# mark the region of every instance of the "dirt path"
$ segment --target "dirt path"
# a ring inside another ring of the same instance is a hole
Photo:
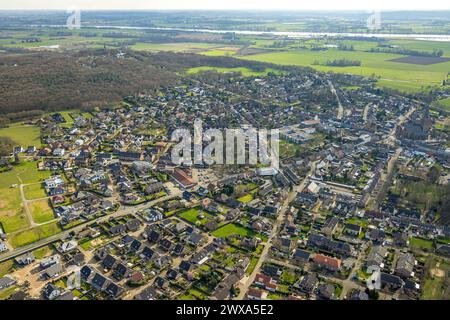
[[[331,92],[334,94],[337,100],[338,106],[338,110],[337,119],[340,120],[343,118],[344,114],[344,109],[341,103],[340,99],[334,86],[332,82],[328,80],[328,83],[330,87]]]
[[[30,211],[28,206],[29,200],[26,199],[24,191],[24,184],[21,183],[19,187],[20,191],[21,198],[24,206],[24,209],[28,219],[31,226],[31,227],[35,227],[39,225],[35,223],[33,219]]]

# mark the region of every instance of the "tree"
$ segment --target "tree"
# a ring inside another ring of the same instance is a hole
[[[434,165],[435,166],[431,167],[427,174],[427,178],[428,182],[432,183],[436,183],[439,179],[441,174],[441,170],[438,166]]]
[[[366,292],[371,300],[378,300],[379,296],[379,293],[375,290],[371,290],[367,288],[366,291]]]

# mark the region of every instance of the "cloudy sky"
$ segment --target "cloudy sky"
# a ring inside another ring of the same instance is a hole
[[[151,9],[155,10],[168,9],[201,9],[205,10],[216,9],[251,9],[268,10],[272,9],[285,10],[314,10],[318,9],[327,10],[371,10],[375,9],[386,10],[435,10],[450,9],[450,1],[440,0],[369,0],[282,0],[200,0],[37,0],[0,0],[0,10],[17,9],[66,9],[70,7],[78,7],[82,9]]]

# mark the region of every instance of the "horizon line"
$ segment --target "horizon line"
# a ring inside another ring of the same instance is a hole
[[[344,12],[371,12],[375,9],[352,9],[346,8],[344,9],[340,8],[318,9],[300,9],[278,8],[269,8],[265,9],[251,8],[240,8],[224,9],[226,8],[207,9],[191,8],[193,9],[183,8],[151,9],[137,8],[88,8],[84,8],[77,6],[73,6],[84,11],[109,11],[148,12],[181,11],[191,12],[194,11],[208,11],[213,12],[217,11],[228,12],[250,11],[261,12],[269,12],[273,11],[284,12],[333,12],[337,11]],[[443,11],[445,12],[450,11],[450,7],[443,9],[444,8],[410,9],[379,9],[376,11],[389,12],[434,12]],[[65,12],[69,7],[67,8],[31,8],[23,9],[25,8],[2,9],[0,7],[0,12],[10,11],[8,12],[27,11],[63,11]]]

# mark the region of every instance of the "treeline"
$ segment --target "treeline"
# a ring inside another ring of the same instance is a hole
[[[0,156],[7,156],[11,154],[13,150],[14,146],[16,146],[16,144],[11,138],[7,137],[0,136]]]
[[[406,49],[394,48],[382,48],[378,47],[376,48],[372,48],[371,47],[370,52],[381,53],[386,53],[397,54],[413,56],[428,57],[440,57],[444,54],[443,50],[434,50],[431,52]]]
[[[343,43],[339,43],[338,48],[338,50],[345,51],[353,51],[355,50],[353,45],[347,45]]]
[[[118,58],[115,52],[106,52],[101,50],[72,54],[68,53],[44,52],[8,55],[2,57],[0,67],[0,109],[3,119],[14,120],[22,119],[30,115],[39,115],[38,110],[52,111],[75,108],[79,108],[96,102],[109,103],[121,100],[123,96],[140,92],[147,92],[160,86],[176,82],[178,77],[173,68],[156,65],[149,58],[137,57]]]
[[[35,119],[42,116],[45,112],[42,110],[30,110],[28,111],[24,111],[8,113],[0,118],[0,128],[8,125],[15,122]]]
[[[321,63],[319,61],[315,61],[314,60],[313,65],[320,65],[327,66],[340,67],[357,66],[361,66],[361,61],[357,60],[352,60],[344,58],[340,59],[330,60],[325,61],[327,62]]]
[[[159,52],[157,53],[126,50],[124,57],[117,57],[118,50],[92,49],[76,52],[37,52],[31,53],[22,51],[18,54],[2,54],[0,61],[0,125],[6,125],[11,122],[39,117],[43,111],[55,111],[69,109],[91,109],[97,106],[102,106],[121,101],[123,97],[137,93],[151,93],[161,86],[176,84],[180,78],[180,74],[187,68],[207,66],[230,68],[246,67],[254,71],[262,71],[269,67],[289,71],[303,69],[286,66],[282,67],[267,63],[242,60],[229,57],[215,57],[186,53]]]

